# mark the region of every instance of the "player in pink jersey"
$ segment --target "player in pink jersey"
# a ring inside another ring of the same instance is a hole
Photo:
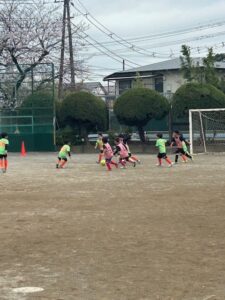
[[[108,144],[108,139],[107,137],[103,137],[102,139],[103,145],[103,153],[105,158],[106,164],[108,171],[111,171],[112,170],[110,165],[115,165],[116,168],[118,168],[118,164],[112,160],[114,153],[113,155],[113,151],[109,143]]]
[[[119,159],[119,163],[121,164],[124,169],[127,161],[133,164],[134,168],[136,166],[136,162],[131,158],[130,159],[128,151],[127,149],[123,142],[121,141],[121,137],[120,139],[119,137],[115,139],[116,149],[114,152],[114,156],[115,155],[119,153],[120,157]]]

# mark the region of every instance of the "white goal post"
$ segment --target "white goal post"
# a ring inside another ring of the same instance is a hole
[[[220,108],[216,109],[193,109],[189,110],[189,128],[190,150],[191,154],[197,153],[218,152],[225,152],[225,108]]]

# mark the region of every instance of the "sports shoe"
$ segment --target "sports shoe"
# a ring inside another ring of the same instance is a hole
[[[156,164],[156,166],[161,167],[162,167],[162,164]]]
[[[126,169],[126,167],[125,166],[121,166],[120,169]]]
[[[169,164],[168,168],[169,167],[170,169],[173,165],[173,164],[174,163]]]
[[[141,164],[141,161],[139,160],[136,162],[139,164]]]

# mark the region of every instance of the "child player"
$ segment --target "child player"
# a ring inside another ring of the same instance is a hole
[[[172,167],[172,161],[167,157],[166,150],[166,144],[167,142],[164,138],[163,140],[163,135],[160,133],[158,133],[157,136],[156,147],[158,147],[159,152],[157,158],[158,156],[158,162],[157,166],[162,166],[162,159],[165,159],[166,161],[169,165],[169,167]]]
[[[120,156],[119,161],[119,162],[122,166],[122,168],[125,168],[126,162],[126,161],[132,163],[134,167],[136,166],[136,162],[131,158],[129,156],[128,151],[126,147],[122,141],[120,137],[119,137],[115,139],[116,148],[114,152],[114,156],[115,155],[119,153]]]
[[[70,143],[67,141],[62,147],[58,155],[58,161],[56,165],[56,168],[63,168],[67,162],[67,157],[68,155],[71,159],[71,155],[70,151],[71,151],[70,147]]]
[[[3,133],[1,134],[0,143],[0,168],[4,174],[5,173],[6,173],[8,166],[7,152],[9,143],[8,138],[8,137],[7,133]]]
[[[118,164],[112,160],[113,156],[113,151],[109,143],[108,144],[108,139],[107,137],[103,137],[102,139],[103,145],[103,153],[105,158],[106,164],[108,171],[111,171],[112,170],[110,165],[115,165],[116,168],[118,168]]]
[[[130,139],[130,135],[126,136],[124,136],[123,141],[124,144],[128,151],[128,153],[129,157],[135,161],[136,162],[140,164],[141,162],[137,157],[132,154],[129,147],[128,142]]]
[[[99,164],[101,161],[103,157],[103,143],[102,139],[103,137],[102,133],[99,133],[98,136],[98,138],[96,142],[95,149],[99,149],[99,154],[98,161],[95,162]]]
[[[173,146],[175,145],[177,149],[175,152],[175,162],[177,165],[178,161],[179,155],[181,155],[183,161],[185,162],[187,161],[186,157],[192,159],[192,157],[187,151],[186,154],[183,148],[185,142],[186,144],[186,141],[182,134],[178,131],[177,130],[173,132],[173,137],[172,141],[171,146]]]

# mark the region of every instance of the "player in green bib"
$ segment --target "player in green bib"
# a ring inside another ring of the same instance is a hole
[[[7,170],[8,166],[8,162],[7,155],[9,142],[7,133],[3,133],[1,134],[0,143],[0,168],[4,174]]]
[[[163,135],[160,133],[159,133],[155,136],[157,136],[156,147],[158,148],[159,152],[157,156],[158,160],[158,162],[157,166],[162,166],[162,159],[165,159],[166,161],[169,165],[169,167],[173,167],[171,166],[173,165],[171,160],[167,157],[166,150],[166,146],[167,140],[163,139]]]
[[[70,143],[68,142],[66,142],[62,147],[59,152],[58,157],[58,161],[56,165],[56,168],[63,168],[64,166],[67,162],[67,156],[71,157],[71,150]]]
[[[104,156],[103,153],[103,143],[102,141],[103,135],[104,134],[100,133],[98,134],[98,138],[96,142],[95,149],[99,149],[99,154],[98,161],[95,162],[99,164]]]

